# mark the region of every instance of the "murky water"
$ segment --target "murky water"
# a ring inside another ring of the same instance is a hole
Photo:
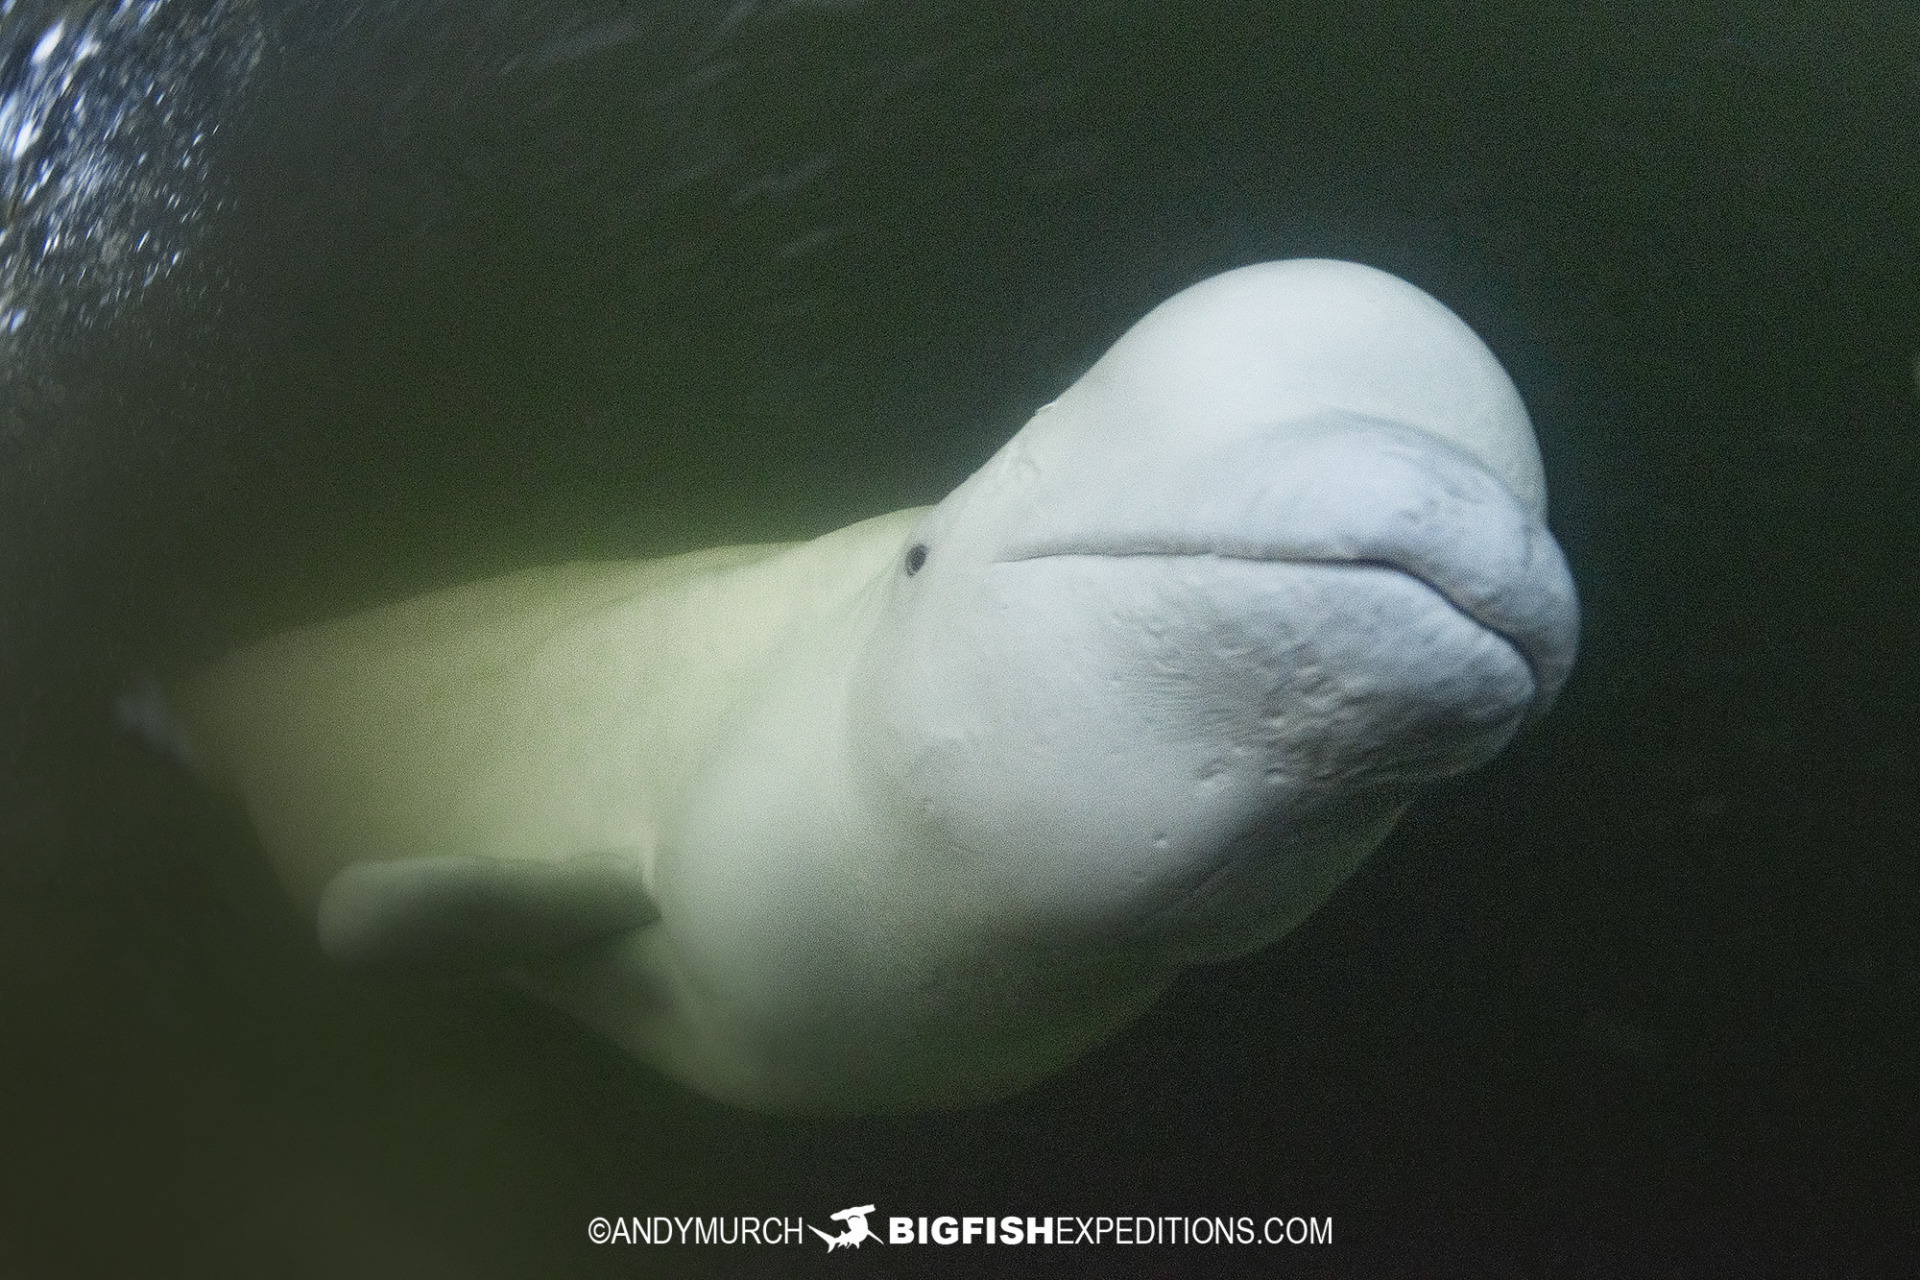
[[[813,1253],[590,1248],[593,1214],[829,1212],[1334,1214],[1338,1246],[1280,1259],[1306,1273],[1755,1274],[1844,1245],[1867,1273],[1911,1243],[1884,1222],[1911,1181],[1920,1016],[1912,663],[1920,435],[1910,369],[1920,338],[1920,40],[1901,6],[1498,7],[865,3],[301,3],[291,0],[0,1],[0,1150],[0,1268],[17,1275],[790,1275],[826,1264]],[[321,965],[272,892],[241,822],[112,730],[112,694],[290,622],[521,564],[803,535],[944,493],[1151,304],[1207,273],[1302,254],[1352,257],[1398,272],[1445,300],[1489,340],[1528,398],[1588,620],[1581,667],[1554,717],[1493,768],[1435,796],[1311,925],[1268,954],[1189,978],[1141,1027],[1033,1095],[964,1115],[828,1126],[755,1118],[692,1099],[511,992],[354,978]],[[1261,1250],[885,1251],[831,1256],[846,1274],[1273,1274]]]

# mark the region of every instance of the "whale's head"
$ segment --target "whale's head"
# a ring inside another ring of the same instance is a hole
[[[1244,268],[1197,284],[1152,311],[958,490],[920,519],[891,575],[854,684],[856,770],[873,795],[916,830],[963,912],[976,902],[1000,934],[1149,948],[1179,965],[1227,957],[1270,943],[1309,914],[1379,841],[1422,783],[1482,765],[1553,701],[1575,657],[1578,606],[1566,563],[1546,527],[1544,478],[1529,418],[1516,390],[1488,348],[1442,304],[1398,278],[1357,264],[1301,259]]]

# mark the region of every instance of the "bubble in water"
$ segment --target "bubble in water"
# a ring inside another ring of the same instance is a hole
[[[265,38],[257,6],[245,0],[110,0],[57,13],[9,1],[0,7],[0,375],[21,365],[20,355],[36,344],[54,346],[113,318],[188,261],[197,231],[218,198],[208,147],[263,54]]]

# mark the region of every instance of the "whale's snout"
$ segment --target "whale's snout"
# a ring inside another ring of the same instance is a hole
[[[1049,503],[1000,553],[1002,563],[1061,557],[1158,557],[1298,567],[1291,580],[1311,598],[1294,602],[1283,631],[1314,638],[1313,650],[1336,665],[1391,670],[1397,682],[1439,681],[1474,719],[1533,719],[1546,711],[1566,679],[1577,649],[1578,605],[1567,563],[1542,520],[1471,456],[1435,436],[1388,422],[1337,414],[1272,428],[1116,483],[1105,477],[1108,499],[1094,510],[1069,501]],[[1258,576],[1235,575],[1253,612],[1266,613]],[[1451,668],[1463,662],[1483,675],[1477,695],[1463,691]],[[1506,654],[1522,668],[1502,677],[1487,653]]]
[[[1306,917],[1381,840],[1424,783],[1482,766],[1553,702],[1574,663],[1579,611],[1570,572],[1544,521],[1545,480],[1524,404],[1490,351],[1450,312],[1401,281],[1348,264],[1303,263],[1233,272],[1164,304],[897,543],[857,678],[862,768],[900,820],[933,834],[945,905],[991,888],[995,937],[1096,940],[1174,967],[1240,955],[1273,941]]]

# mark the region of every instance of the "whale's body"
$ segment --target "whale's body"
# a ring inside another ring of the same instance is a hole
[[[322,946],[343,959],[496,965],[659,1069],[718,1098],[775,1111],[899,1110],[1001,1097],[1054,1070],[1140,1013],[1183,968],[1264,947],[1297,924],[1380,842],[1423,781],[1479,765],[1552,700],[1572,661],[1577,623],[1572,581],[1544,522],[1542,469],[1524,405],[1490,351],[1440,303],[1394,277],[1355,264],[1308,260],[1250,266],[1199,284],[1159,307],[946,500],[793,545],[720,549],[656,561],[555,566],[443,591],[267,640],[182,684],[170,697],[195,768],[242,796],[291,896],[315,914]]]

